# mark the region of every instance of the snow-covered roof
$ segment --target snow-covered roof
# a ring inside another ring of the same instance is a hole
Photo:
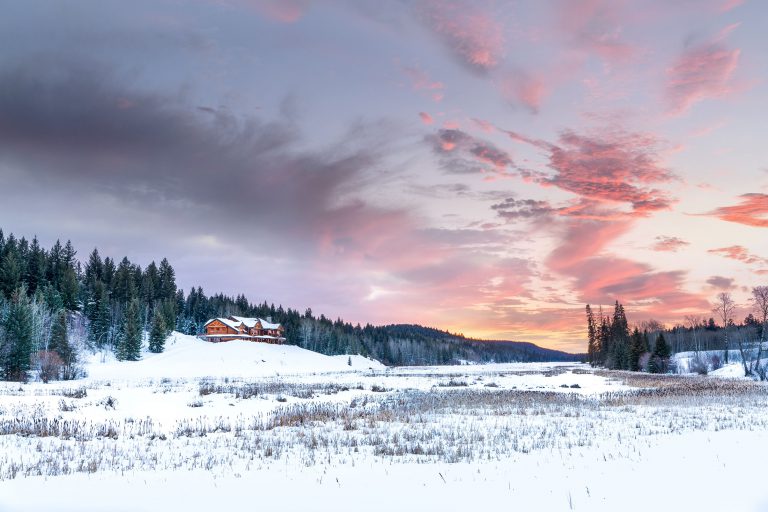
[[[243,323],[247,328],[252,328],[258,323],[260,323],[263,329],[278,329],[281,325],[278,323],[273,323],[263,319],[259,318],[251,318],[235,316],[231,316],[231,318]]]
[[[241,323],[240,321],[237,321],[226,318],[224,318],[218,317],[220,318],[215,318],[208,321],[203,325],[206,326],[213,322],[218,320],[219,321],[232,328],[236,330],[238,330]]]
[[[215,318],[210,320],[203,325],[206,326],[212,322],[217,320],[236,330],[242,325],[249,329],[254,327],[259,322],[263,329],[275,330],[280,328],[280,324],[278,323],[267,322],[266,320],[258,318],[253,318],[234,316],[229,317],[231,318]]]
[[[266,329],[277,329],[280,327],[280,323],[274,323],[268,322],[262,319],[259,319],[263,328]]]
[[[250,328],[254,327],[259,320],[258,318],[251,318],[235,316],[231,316],[231,318],[239,322],[241,322],[248,328]]]

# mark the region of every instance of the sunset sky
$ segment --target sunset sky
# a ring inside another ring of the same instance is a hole
[[[573,351],[584,351],[584,306],[624,302],[631,322],[654,317],[671,325],[690,313],[707,314],[718,291],[730,290],[746,315],[750,287],[768,283],[768,164],[767,3],[756,0],[465,0],[180,0],[86,1],[0,0],[0,228],[50,244],[57,238],[71,239],[84,259],[95,245],[103,255],[127,256],[143,266],[166,255],[176,268],[179,286],[201,285],[206,292],[244,293],[253,301],[268,301],[362,323],[418,323],[485,338],[522,340]]]

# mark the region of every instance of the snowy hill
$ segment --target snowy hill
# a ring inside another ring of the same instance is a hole
[[[262,377],[291,374],[303,374],[356,371],[386,368],[380,362],[357,355],[328,356],[290,345],[274,345],[237,340],[223,343],[209,343],[192,336],[182,334],[174,331],[167,339],[164,353],[156,354],[144,351],[141,360],[133,362],[115,360],[111,353],[96,353],[87,358],[85,369],[89,380],[123,380],[130,381],[169,378],[227,377],[236,378]]]

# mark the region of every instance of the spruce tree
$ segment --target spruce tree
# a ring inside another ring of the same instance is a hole
[[[119,360],[137,361],[140,357],[142,336],[140,321],[140,312],[138,300],[134,299],[128,305],[124,313],[122,328],[117,348],[116,355]]]
[[[61,284],[59,290],[66,309],[70,311],[75,311],[79,309],[77,300],[79,287],[75,270],[71,267],[66,267],[63,272]]]
[[[19,262],[14,250],[9,252],[4,256],[0,270],[0,291],[7,297],[11,297],[20,285],[22,276],[22,270]]]
[[[662,332],[660,332],[655,345],[649,364],[649,372],[654,373],[666,373],[669,366],[670,348],[666,341]]]
[[[150,334],[149,343],[149,351],[155,353],[159,353],[163,352],[167,332],[164,318],[162,314],[157,310],[153,318]]]
[[[65,310],[60,310],[53,324],[51,332],[51,338],[49,344],[49,351],[54,352],[58,355],[63,364],[62,373],[62,378],[67,379],[74,378],[74,370],[76,363],[76,355],[74,350],[69,341],[67,325],[67,314]]]
[[[594,316],[589,304],[587,304],[586,309],[588,333],[588,362],[594,367],[597,363],[597,331]]]
[[[27,381],[27,373],[30,369],[33,346],[33,325],[31,308],[26,294],[26,290],[23,286],[14,293],[3,327],[4,334],[0,346],[0,360],[4,380]]]
[[[645,351],[645,342],[642,335],[636,326],[631,336],[630,353],[630,370],[635,371],[640,371],[640,359]]]
[[[88,341],[95,347],[101,348],[108,344],[109,340],[109,334],[111,323],[111,314],[110,310],[109,297],[106,291],[102,288],[100,294],[96,303],[94,317],[89,324]]]

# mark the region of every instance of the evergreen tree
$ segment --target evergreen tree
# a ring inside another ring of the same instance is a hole
[[[654,373],[666,373],[668,369],[671,350],[664,337],[663,332],[660,332],[655,344],[655,345],[649,364],[649,372]]]
[[[588,339],[588,362],[594,367],[597,363],[597,330],[593,313],[588,303],[586,307]]]
[[[119,360],[137,361],[140,357],[142,336],[141,335],[140,313],[139,304],[137,299],[133,299],[128,305],[124,313],[122,327],[116,351],[116,355]]]
[[[640,359],[645,351],[645,342],[643,336],[636,326],[631,336],[630,351],[630,370],[635,371],[640,371]]]
[[[94,315],[89,325],[88,339],[92,346],[100,348],[104,347],[109,341],[109,332],[111,324],[111,314],[109,301],[109,297],[103,285],[99,285],[97,289],[99,293],[99,297],[97,298],[94,310]]]
[[[38,289],[45,283],[45,278],[46,256],[45,252],[39,245],[37,237],[34,237],[30,246],[25,278],[30,294],[35,294]]]
[[[616,300],[613,317],[610,328],[610,350],[608,353],[607,367],[614,369],[629,369],[629,332],[628,325],[623,306]]]
[[[166,325],[163,316],[160,312],[156,312],[153,318],[149,341],[149,351],[155,353],[163,352],[167,333]]]
[[[64,269],[61,284],[59,289],[65,308],[70,311],[77,311],[79,307],[77,300],[79,288],[76,272],[71,266]]]
[[[61,377],[66,380],[75,377],[76,355],[74,348],[70,344],[68,336],[67,319],[67,314],[65,310],[60,310],[53,324],[51,332],[51,336],[48,351],[57,353],[63,364],[62,373]]]
[[[159,271],[159,281],[160,293],[159,297],[163,299],[175,299],[176,291],[177,289],[175,279],[175,271],[166,258],[163,258],[160,264]]]
[[[33,346],[33,325],[31,309],[25,288],[23,286],[13,294],[7,315],[3,323],[3,337],[0,346],[0,361],[4,380],[27,381],[27,373],[30,369]]]
[[[21,267],[15,252],[12,248],[4,257],[0,269],[0,291],[7,297],[11,297],[18,288],[21,283],[22,273]],[[9,241],[6,245],[10,245]]]

